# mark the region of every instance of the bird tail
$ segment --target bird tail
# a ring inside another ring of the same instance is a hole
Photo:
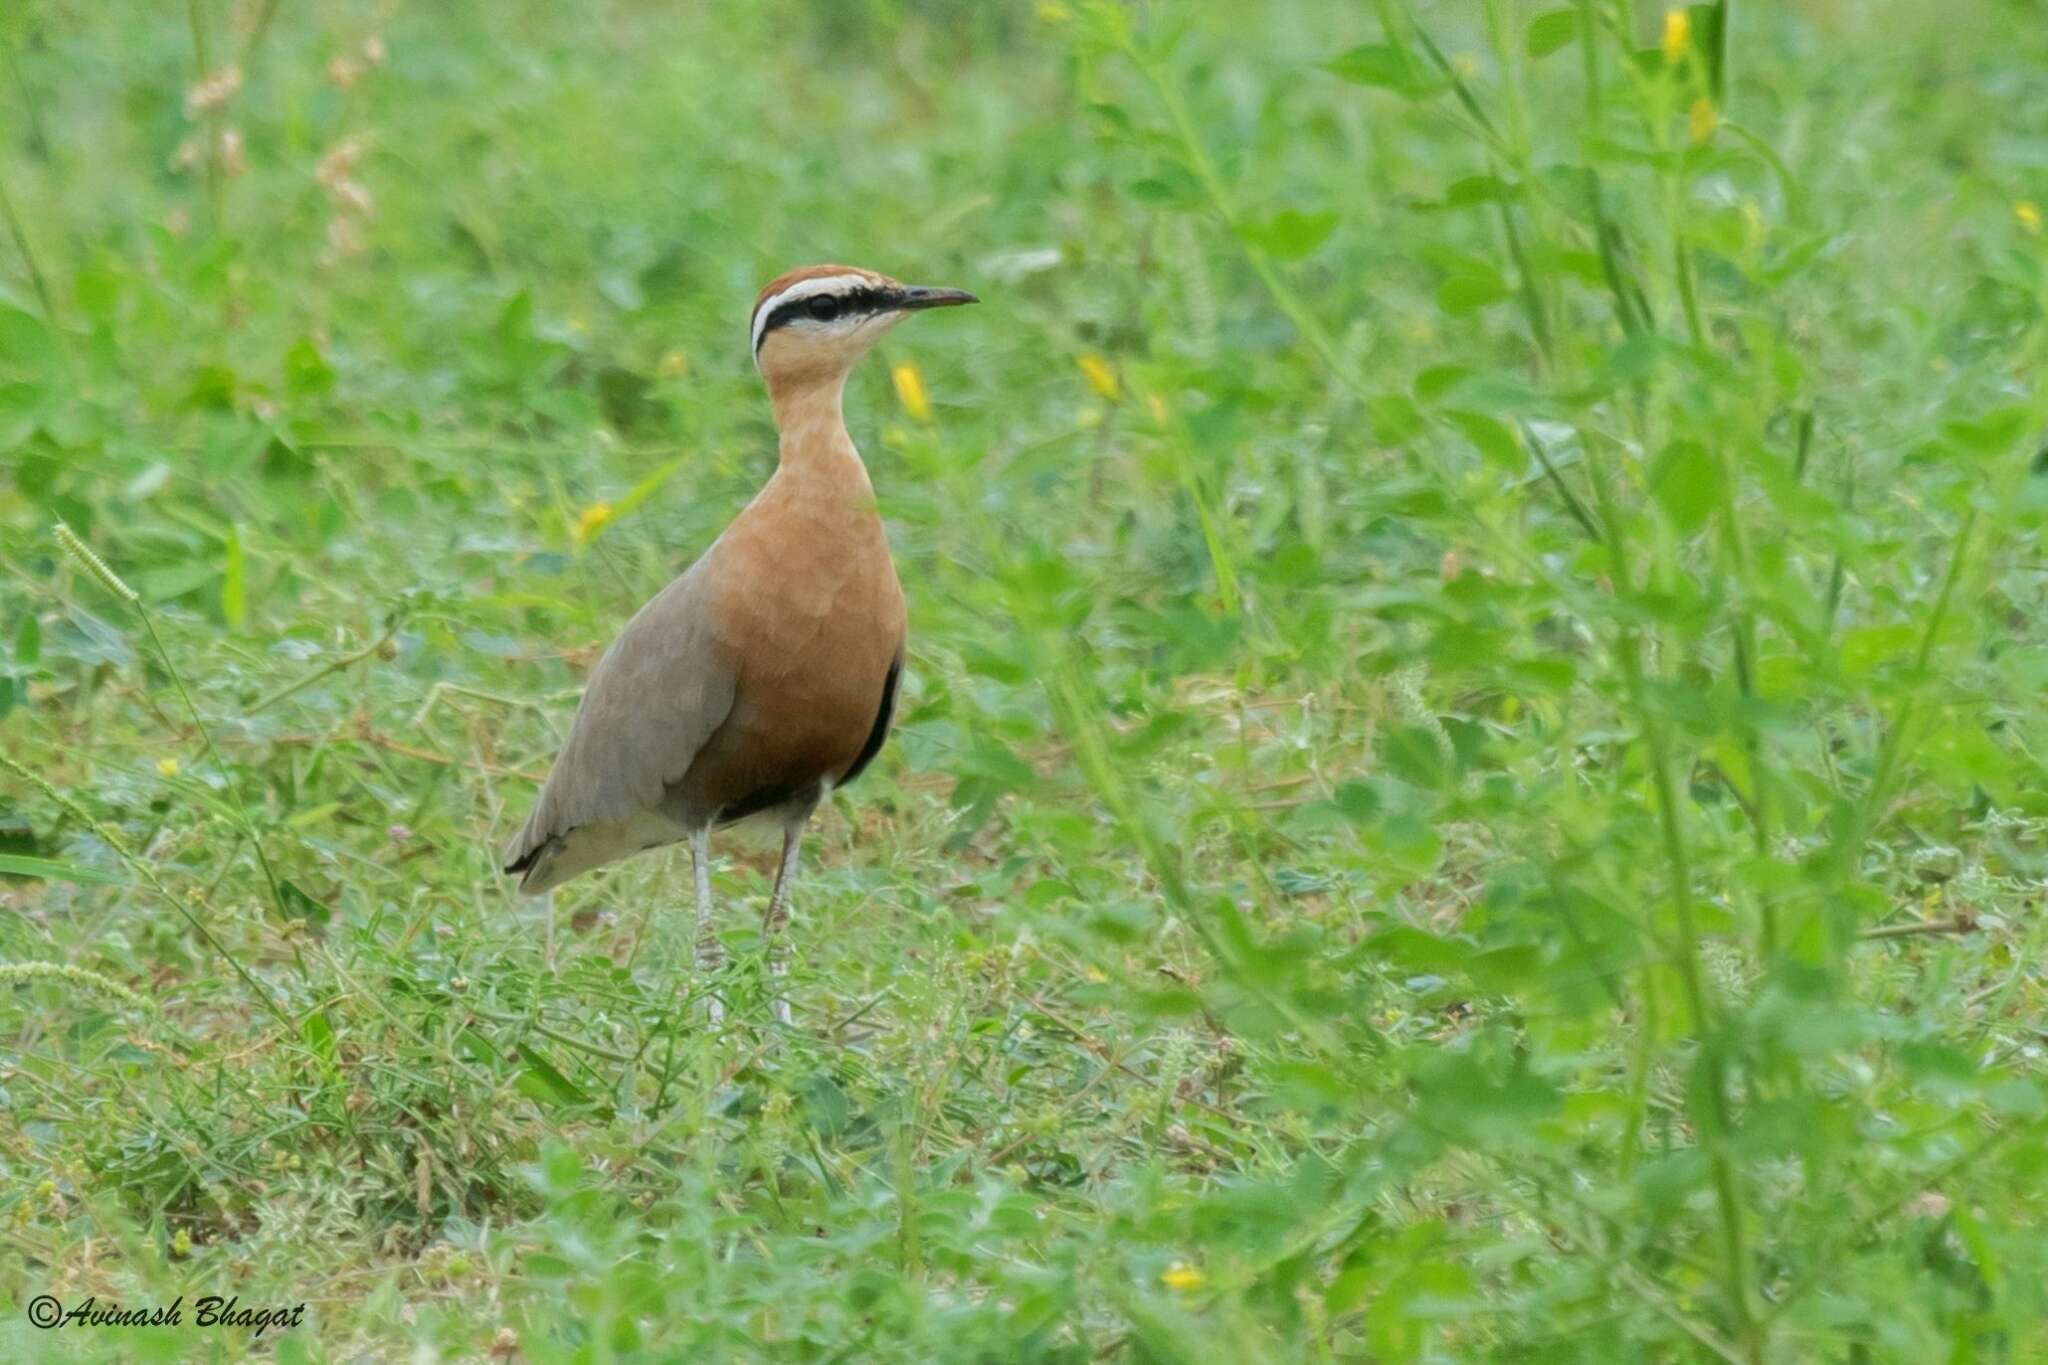
[[[554,877],[556,855],[562,850],[563,840],[534,830],[534,820],[530,819],[507,848],[503,860],[503,869],[506,874],[520,876],[519,891],[532,895],[546,894],[560,878]]]

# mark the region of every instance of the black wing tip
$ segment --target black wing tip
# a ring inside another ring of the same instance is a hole
[[[534,883],[544,880],[551,869],[551,859],[562,847],[562,837],[558,835],[540,839],[515,857],[509,850],[503,868],[505,874],[519,877],[519,890],[531,894],[542,894],[544,889]]]
[[[892,663],[885,678],[878,711],[868,736],[854,761],[835,783],[835,787],[844,787],[859,777],[877,755],[885,743],[892,722],[902,665],[901,655]]]
[[[543,861],[557,841],[542,838],[521,851],[508,850],[502,863],[503,871],[506,875],[519,878],[519,889],[525,892],[536,875]],[[514,849],[519,847],[515,842]]]

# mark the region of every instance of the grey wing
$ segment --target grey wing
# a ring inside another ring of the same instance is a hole
[[[735,675],[705,606],[701,561],[642,607],[594,667],[571,730],[528,820],[504,853],[505,870],[523,875],[520,889],[538,894],[582,871],[639,850],[639,833],[656,814],[666,787],[682,778],[704,744],[729,715],[735,692]]]

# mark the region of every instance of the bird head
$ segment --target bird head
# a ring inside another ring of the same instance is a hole
[[[772,390],[840,380],[885,332],[913,312],[978,302],[976,296],[963,290],[909,285],[872,271],[849,266],[826,264],[793,269],[768,284],[758,297],[751,319],[751,339],[756,365]]]

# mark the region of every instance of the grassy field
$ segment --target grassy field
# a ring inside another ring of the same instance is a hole
[[[1669,13],[1616,0],[1167,3],[776,0],[752,5],[22,0],[0,24],[0,1360],[2004,1362],[2048,1359],[2048,777],[2047,456],[2048,30],[2021,0],[1732,0]],[[638,860],[565,887],[553,922],[496,872],[599,649],[732,515],[771,469],[775,442],[743,329],[759,284],[814,259],[977,290],[983,306],[904,326],[856,375],[847,398],[912,602],[901,724],[871,774],[820,811],[795,903],[792,1030],[773,1023],[757,929],[775,850],[728,838],[716,871],[736,1017],[711,1032],[692,971],[687,854]],[[186,1309],[177,1327],[32,1326],[34,1298]],[[205,1294],[306,1311],[295,1329],[197,1326]]]

